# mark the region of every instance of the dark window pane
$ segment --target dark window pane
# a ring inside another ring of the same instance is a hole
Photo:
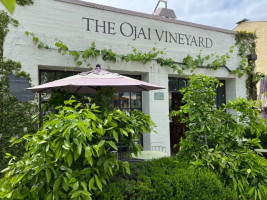
[[[119,93],[114,93],[112,98],[110,99],[109,104],[110,109],[117,108],[121,107],[120,106],[120,105],[119,101],[120,103],[119,98]]]
[[[44,70],[40,70],[40,84],[48,83],[49,82],[60,79],[65,78],[79,73],[81,72],[73,71],[64,71]]]
[[[170,78],[169,81],[169,90],[172,91],[178,91],[179,87],[178,86],[178,79],[176,78]]]
[[[141,109],[141,93],[139,92],[132,92],[131,95],[131,108],[140,109]]]
[[[128,92],[123,92],[125,93],[120,93],[120,108],[122,109],[126,109],[130,108],[130,93]]]
[[[225,89],[225,81],[219,81],[224,84],[223,86],[216,88],[216,95],[217,93],[216,97],[216,101],[217,107],[221,106],[220,107],[224,104],[226,104]]]
[[[187,79],[179,78],[169,78],[169,87],[170,97],[169,95],[170,101],[170,110],[175,106],[174,103],[173,101],[172,103],[172,93],[175,92],[179,92],[180,89],[184,88],[189,85]],[[223,80],[219,81],[224,84],[222,87],[218,87],[216,90],[216,105],[218,106],[222,106],[222,104],[226,104],[225,89],[225,81]],[[180,104],[179,106],[181,106]]]
[[[186,79],[179,79],[179,90],[185,88],[187,85],[187,83]]]
[[[141,76],[139,75],[131,75],[123,74],[121,75],[126,76],[137,80],[141,80]]]
[[[57,80],[60,79],[67,78],[65,77],[71,76],[71,74],[66,72],[57,72],[56,74],[56,78]]]
[[[44,84],[55,80],[55,72],[41,72],[41,84]]]

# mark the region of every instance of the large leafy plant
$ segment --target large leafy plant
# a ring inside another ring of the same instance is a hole
[[[134,111],[129,115],[122,111],[118,110],[114,110],[105,116],[100,112],[95,104],[88,104],[84,105],[73,98],[65,102],[65,106],[58,107],[57,115],[51,112],[45,116],[43,124],[39,131],[33,135],[29,135],[22,137],[27,140],[26,145],[27,151],[22,159],[16,162],[11,158],[8,168],[4,170],[5,176],[0,182],[0,198],[21,199],[91,199],[91,194],[102,190],[102,186],[107,183],[112,175],[114,170],[121,170],[130,174],[128,162],[118,161],[116,151],[118,150],[117,143],[120,138],[123,145],[127,145],[132,153],[136,153],[141,150],[141,146],[135,142],[140,137],[139,133],[151,132],[154,124],[148,116],[139,111]],[[16,143],[21,141],[13,141]]]
[[[194,166],[199,167],[206,166],[214,170],[223,177],[227,184],[231,184],[238,193],[240,198],[245,198],[263,199],[267,197],[267,169],[266,160],[256,154],[253,150],[256,147],[261,148],[260,141],[258,138],[261,134],[266,134],[266,127],[263,120],[260,117],[257,108],[259,104],[253,101],[247,101],[246,99],[238,98],[234,101],[230,101],[222,107],[217,107],[215,101],[216,94],[215,91],[216,87],[220,87],[221,83],[214,78],[202,75],[200,76],[193,75],[190,79],[190,85],[181,91],[184,95],[183,102],[186,104],[180,108],[182,110],[173,112],[173,115],[179,115],[183,123],[186,123],[189,129],[186,133],[186,138],[181,140],[178,156],[189,158]],[[242,139],[248,132],[255,137],[242,144],[238,143],[238,139]]]
[[[17,157],[21,158],[24,152],[24,143],[17,144],[10,147],[11,143],[8,141],[13,137],[21,137],[26,134],[32,134],[36,132],[37,128],[37,124],[33,123],[32,117],[38,113],[38,109],[37,104],[31,101],[25,102],[21,102],[17,100],[15,96],[11,95],[9,92],[9,75],[13,74],[17,77],[25,77],[30,79],[29,75],[22,71],[21,70],[21,64],[12,60],[8,60],[1,63],[0,78],[0,140],[0,171],[7,167],[8,160],[4,158],[6,152],[11,153]]]

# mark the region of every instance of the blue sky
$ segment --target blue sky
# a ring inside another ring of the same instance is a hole
[[[232,29],[236,26],[236,22],[237,22],[245,18],[254,21],[267,21],[267,0],[168,0],[168,7],[174,10],[176,14],[178,20],[181,20],[211,26],[228,29]],[[130,10],[151,14],[152,13],[158,1],[159,0],[83,0],[85,1],[92,2],[104,5]],[[164,5],[163,3],[159,4],[163,7]]]

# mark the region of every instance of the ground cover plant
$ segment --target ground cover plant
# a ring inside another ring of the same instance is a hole
[[[202,75],[200,76],[193,75],[190,79],[190,85],[181,91],[184,95],[183,101],[185,105],[181,107],[181,111],[174,111],[172,115],[179,115],[182,122],[187,124],[189,131],[186,132],[186,138],[181,140],[178,158],[185,158],[191,161],[191,164],[197,168],[206,167],[212,169],[221,176],[224,181],[232,186],[237,192],[238,198],[267,199],[267,169],[266,160],[262,157],[256,154],[253,150],[255,148],[261,148],[259,137],[263,134],[266,134],[266,127],[263,119],[260,118],[258,109],[259,103],[241,98],[236,98],[235,101],[228,101],[227,105],[217,108],[215,101],[216,94],[215,91],[216,87],[221,87],[219,81],[214,78]],[[254,137],[242,144],[238,143],[237,139],[241,139],[248,133]]]
[[[206,168],[201,170],[195,169],[189,165],[188,161],[179,161],[173,157],[167,158],[131,164],[131,174],[126,176],[118,174],[114,177],[109,185],[105,186],[102,193],[94,196],[95,199],[104,200],[122,200],[126,199],[131,200],[152,200],[150,199],[159,200],[178,200],[206,200],[210,199],[215,200],[228,200],[235,199],[236,194],[229,188],[224,186],[224,185],[215,174]]]
[[[56,113],[49,112],[44,118],[42,126],[36,134],[23,136],[26,141],[26,152],[21,160],[15,161],[12,156],[7,169],[3,170],[5,173],[4,179],[0,179],[0,199],[43,199],[47,200],[54,199],[92,199],[91,195],[97,191],[101,191],[103,186],[108,182],[114,171],[119,170],[129,173],[129,164],[118,160],[116,152],[117,148],[116,142],[121,138],[123,145],[128,146],[131,152],[136,153],[141,150],[141,146],[134,141],[140,137],[139,133],[151,132],[154,124],[150,119],[150,117],[136,110],[129,115],[125,112],[115,109],[103,115],[98,109],[99,107],[92,103],[84,105],[74,99],[66,100],[64,106],[60,106],[56,108]],[[19,139],[16,143],[23,139]]]

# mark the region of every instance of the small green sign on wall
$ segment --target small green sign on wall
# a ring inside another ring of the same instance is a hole
[[[154,92],[154,100],[164,100],[164,93],[162,92]]]

